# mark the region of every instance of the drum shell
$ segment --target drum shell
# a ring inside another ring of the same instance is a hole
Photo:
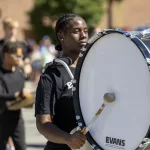
[[[147,68],[149,67],[149,63],[148,60],[150,59],[150,55],[149,51],[139,39],[131,35],[126,32],[116,31],[112,30],[108,31],[110,30],[107,31],[99,34],[94,37],[91,37],[94,39],[90,39],[90,41],[86,47],[81,50],[80,57],[78,62],[76,71],[75,76],[76,83],[74,83],[74,102],[76,114],[76,117],[79,125],[82,127],[86,126],[88,124],[89,120],[86,122],[85,123],[85,119],[82,113],[83,110],[81,108],[80,97],[79,93],[81,92],[79,90],[80,86],[80,82],[79,84],[80,79],[80,75],[83,68],[82,69],[84,61],[84,60],[88,54],[88,53],[91,49],[91,48],[100,38],[105,36],[106,35],[115,32],[113,33],[117,33],[121,34],[133,42],[139,49],[141,53],[141,57],[143,54],[143,58],[146,60],[147,64]],[[92,134],[89,133],[87,136],[90,143],[95,146],[96,144],[95,140],[93,139]],[[94,147],[97,149],[98,147],[99,149],[101,148],[99,144],[98,146]],[[82,95],[86,94],[84,95],[88,94],[89,90],[87,93],[87,91]],[[84,106],[87,102],[85,102],[84,105],[82,105],[83,108]],[[91,72],[88,73],[92,73],[92,69],[91,67]],[[89,109],[85,107],[85,110],[86,110]],[[90,103],[89,105],[87,104],[86,106],[90,106]],[[89,79],[89,77],[87,81],[88,83]],[[110,88],[110,93],[111,91],[111,86]],[[94,60],[94,56],[93,59],[91,60]],[[87,87],[87,85],[84,86]],[[104,121],[102,120],[101,120],[102,122]],[[95,111],[96,113],[96,110]],[[138,148],[138,145],[137,146]]]

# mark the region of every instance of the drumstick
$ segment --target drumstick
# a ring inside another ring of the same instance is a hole
[[[107,103],[111,103],[114,102],[115,98],[115,96],[114,95],[109,93],[105,93],[103,97],[104,98],[104,102],[100,108],[98,110],[90,122],[89,125],[84,127],[81,131],[85,136],[90,129],[98,117],[101,113],[105,107]]]
[[[107,103],[111,103],[114,102],[115,98],[115,96],[114,95],[109,93],[105,93],[103,97],[104,101],[104,102],[100,108],[98,110],[90,122],[89,125],[84,127],[81,131],[81,134],[82,132],[85,136],[87,133],[90,129],[98,117],[101,113],[105,107]],[[74,150],[73,148],[72,150]]]

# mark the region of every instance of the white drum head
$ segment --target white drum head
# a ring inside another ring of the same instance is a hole
[[[80,76],[77,85],[79,90],[74,92],[76,96],[78,92],[79,100],[75,100],[79,101],[78,104],[75,102],[80,108],[81,112],[80,112],[86,125],[88,125],[91,120],[104,101],[103,97],[105,93],[114,93],[115,97],[115,102],[107,105],[93,125],[89,132],[92,137],[99,147],[105,150],[120,149],[131,150],[135,150],[140,144],[147,133],[149,128],[150,120],[150,76],[148,66],[146,60],[138,47],[131,39],[126,37],[119,33],[116,32],[106,35],[97,40],[91,47],[87,53],[85,57],[81,57],[77,67],[81,67],[81,70],[77,68],[76,76]],[[81,118],[77,108],[76,112],[77,118]],[[80,124],[82,121],[77,122]],[[83,62],[81,65],[81,61]]]

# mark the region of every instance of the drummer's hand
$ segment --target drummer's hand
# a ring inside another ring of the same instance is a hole
[[[75,149],[79,149],[84,145],[86,140],[86,136],[84,135],[79,131],[76,132],[72,134],[71,133],[71,138],[69,139],[67,144],[70,148]]]

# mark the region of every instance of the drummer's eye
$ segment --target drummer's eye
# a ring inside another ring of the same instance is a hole
[[[88,33],[88,30],[86,29],[83,31],[86,33]]]
[[[80,29],[76,29],[72,32],[76,34],[78,33],[83,31]],[[88,33],[88,30],[86,29],[85,28],[83,32],[85,33]]]
[[[77,33],[81,31],[79,29],[75,29],[73,32],[73,33]]]

